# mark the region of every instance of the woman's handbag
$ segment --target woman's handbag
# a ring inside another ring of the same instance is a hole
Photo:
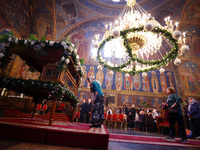
[[[177,113],[177,108],[172,108],[168,107],[168,112],[169,114],[173,114]]]

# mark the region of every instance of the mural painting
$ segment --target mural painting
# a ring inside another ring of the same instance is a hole
[[[149,92],[150,90],[150,86],[148,73],[145,78],[144,76],[142,79],[142,87],[145,92]]]
[[[105,28],[103,23],[92,23],[94,24],[84,26],[84,27],[74,32],[70,35],[70,40],[75,44],[78,51],[78,56],[79,54],[80,58],[84,58],[84,59],[86,63],[91,61],[90,58],[91,53],[90,50],[92,51],[92,40],[94,39],[94,35],[97,34],[103,35]],[[93,52],[96,53],[96,52],[97,51]]]
[[[185,29],[186,35],[186,44],[189,44],[187,45],[191,48],[190,49],[187,53],[183,54],[184,57],[190,59],[198,59],[200,56],[200,42],[199,44],[200,36],[200,31],[198,27],[196,26],[191,26]]]
[[[98,66],[97,68],[98,70],[96,76],[96,80],[99,81],[100,85],[104,84],[103,83],[104,77],[103,69],[102,66]]]
[[[83,76],[81,83],[81,87],[84,87],[85,85],[85,83],[87,79],[87,75],[86,66],[82,66],[84,74],[84,78]]]
[[[60,38],[61,34],[62,34],[69,28],[73,25],[84,20],[85,19],[89,18],[94,16],[94,13],[89,11],[84,8],[78,3],[76,1],[70,0],[56,0],[55,3],[56,14],[57,30],[57,35],[56,37],[57,39]],[[77,32],[76,30],[75,32]],[[68,36],[67,34],[66,36]]]
[[[171,72],[167,72],[168,79],[167,80],[169,87],[174,87],[175,89],[175,81],[173,77]]]
[[[161,73],[160,76],[160,83],[163,95],[164,94],[168,94],[166,92],[168,85],[167,87],[167,83],[165,73]]]
[[[152,88],[154,93],[158,93],[159,88],[159,84],[158,79],[156,75],[156,73],[157,72],[153,71],[150,73],[152,74],[151,78]]]
[[[105,68],[95,65],[84,65],[83,68],[84,72],[84,76],[81,83],[81,87],[85,87],[89,86],[86,80],[87,77],[92,76],[98,81],[101,83],[102,89],[113,90],[117,90],[118,92],[123,90],[130,91],[138,91],[145,92],[145,91],[157,93],[161,93],[166,94],[166,91],[167,87],[172,86],[177,90],[176,87],[175,79],[173,71],[166,71],[162,74],[160,74],[159,70],[155,70],[149,73],[147,77],[143,78],[140,73],[133,76],[129,75],[129,77],[127,77],[123,74],[119,72],[113,72],[113,73]]]
[[[200,69],[199,65],[196,64],[191,62],[188,62],[180,66],[181,74],[181,80],[185,90],[184,91],[186,95],[189,94],[200,94],[200,76],[199,69]]]
[[[141,86],[141,75],[139,74],[137,74],[133,76],[133,86],[136,91],[140,90]]]
[[[121,102],[122,100],[122,104],[127,106],[128,107],[131,105],[132,101],[130,97],[131,96],[126,96],[128,95],[124,96],[123,95]]]
[[[3,7],[2,7],[15,28],[16,28],[19,33],[21,33],[22,37],[26,37],[28,33],[28,20],[27,15],[26,8],[25,4],[23,0],[13,0],[11,1],[3,0],[0,2],[2,6],[5,6]]]
[[[32,72],[30,71],[28,66],[27,66],[25,62],[23,62],[18,74],[18,77],[26,80],[30,79],[34,80],[38,80],[40,76],[40,73],[36,71],[34,72]]]
[[[143,103],[146,102],[147,102],[145,98],[143,97],[138,97],[136,101],[137,101],[137,105],[140,107],[143,107]]]
[[[127,76],[125,76],[124,79],[124,86],[125,90],[131,91],[132,89],[132,84],[133,86],[132,79],[131,75]]]
[[[200,1],[198,0],[191,0],[188,4],[185,9],[185,13],[183,15],[182,24],[185,24],[183,25],[188,26],[192,24],[193,25],[199,25],[200,17],[200,11],[199,7],[200,5]]]
[[[113,82],[113,77],[114,79],[113,75],[114,75],[112,71],[108,70],[106,74],[105,79],[106,88],[107,90],[111,90]]]
[[[160,108],[162,106],[161,101],[159,98],[153,98],[151,102],[153,107],[156,108]]]
[[[115,79],[115,83],[116,89],[117,91],[121,91],[123,82],[123,77],[122,73],[118,72],[116,72]]]
[[[77,96],[80,104],[81,103],[83,102],[83,98],[87,99],[87,94],[84,92],[79,92]]]
[[[95,67],[91,66],[89,71],[87,77],[91,77],[95,78],[95,75],[94,68]],[[90,85],[89,84],[87,80],[87,87],[89,88]]]

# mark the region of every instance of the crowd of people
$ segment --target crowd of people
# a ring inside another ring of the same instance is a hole
[[[187,107],[183,113],[183,111],[182,105],[181,107],[182,100],[176,93],[174,89],[175,88],[169,87],[167,90],[168,97],[167,100],[162,102],[162,110],[157,111],[156,109],[152,109],[146,108],[145,109],[139,108],[136,109],[134,104],[132,104],[131,108],[127,108],[126,105],[125,105],[118,107],[106,107],[102,106],[100,110],[101,114],[101,124],[104,119],[102,115],[103,113],[107,113],[107,117],[110,113],[111,115],[116,114],[124,114],[124,119],[127,123],[127,128],[130,129],[142,130],[146,130],[146,124],[148,123],[152,123],[152,128],[155,132],[156,130],[156,119],[159,115],[160,116],[164,117],[166,121],[169,121],[170,126],[169,131],[169,135],[170,136],[163,139],[172,142],[176,141],[175,140],[175,126],[176,122],[177,122],[181,138],[180,142],[185,143],[187,143],[186,127],[192,130],[192,138],[196,138],[196,137],[200,136],[200,126],[199,128],[200,120],[200,107],[198,101],[191,97],[188,98],[188,103]],[[92,115],[90,115],[95,107],[96,106],[92,104],[90,97],[87,102],[87,104],[85,99],[84,98],[83,102],[80,107],[80,122],[84,123],[82,122],[90,123],[90,117],[92,121]],[[187,120],[187,117],[189,122],[189,127],[184,125]],[[104,108],[104,110],[102,113],[102,108]],[[185,114],[185,118],[183,114]]]
[[[119,107],[112,108],[112,110],[109,106],[106,111],[107,115],[111,114],[111,115],[115,113],[116,114],[124,114],[124,120],[127,121],[127,127],[128,129],[145,130],[146,124],[145,119],[145,115],[147,116],[147,121],[151,121],[148,118],[151,118],[153,129],[156,130],[156,116],[158,116],[160,115],[157,111],[156,109],[150,110],[148,109],[150,108],[145,109],[141,109],[141,108],[136,109],[134,104],[132,104],[131,108],[127,108],[126,105],[123,105],[123,106],[119,108]]]

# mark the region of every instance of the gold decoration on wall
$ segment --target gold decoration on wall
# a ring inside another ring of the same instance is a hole
[[[17,78],[19,74],[20,69],[23,63],[23,61],[19,58],[21,57],[17,56],[16,57],[14,61],[14,63],[10,71],[9,76],[12,77],[16,77]]]

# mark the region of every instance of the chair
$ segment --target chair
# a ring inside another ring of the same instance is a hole
[[[108,114],[107,119],[107,123],[109,126],[109,123],[112,119],[112,115],[110,114]]]
[[[160,127],[162,129],[162,133],[163,133],[163,129],[166,128],[170,128],[170,125],[168,120],[164,120],[166,119],[160,116],[157,116],[156,119],[156,125],[159,135],[160,133]],[[177,121],[175,125],[176,136],[178,136],[178,126]]]
[[[43,104],[38,104],[35,110],[35,113],[39,113],[41,109],[42,105]]]
[[[124,114],[120,114],[119,113],[118,118],[116,122],[118,123],[119,122],[121,127],[123,127],[124,119]]]
[[[114,127],[116,127],[116,121],[118,120],[118,116],[115,112],[115,114],[113,114],[112,119],[111,118],[110,122],[114,122],[114,124],[115,122]]]
[[[146,123],[146,131],[151,130],[149,131],[154,131],[154,125],[155,123],[153,117],[151,115],[147,115],[147,113],[145,117]]]
[[[62,112],[63,108],[64,110],[65,103],[61,103],[59,107],[57,107],[56,111],[58,112]]]
[[[80,112],[76,112],[75,115],[75,122],[78,122],[80,119]]]
[[[45,112],[46,112],[48,106],[45,104],[45,106],[44,104],[40,110],[40,114],[43,115],[44,113]]]

